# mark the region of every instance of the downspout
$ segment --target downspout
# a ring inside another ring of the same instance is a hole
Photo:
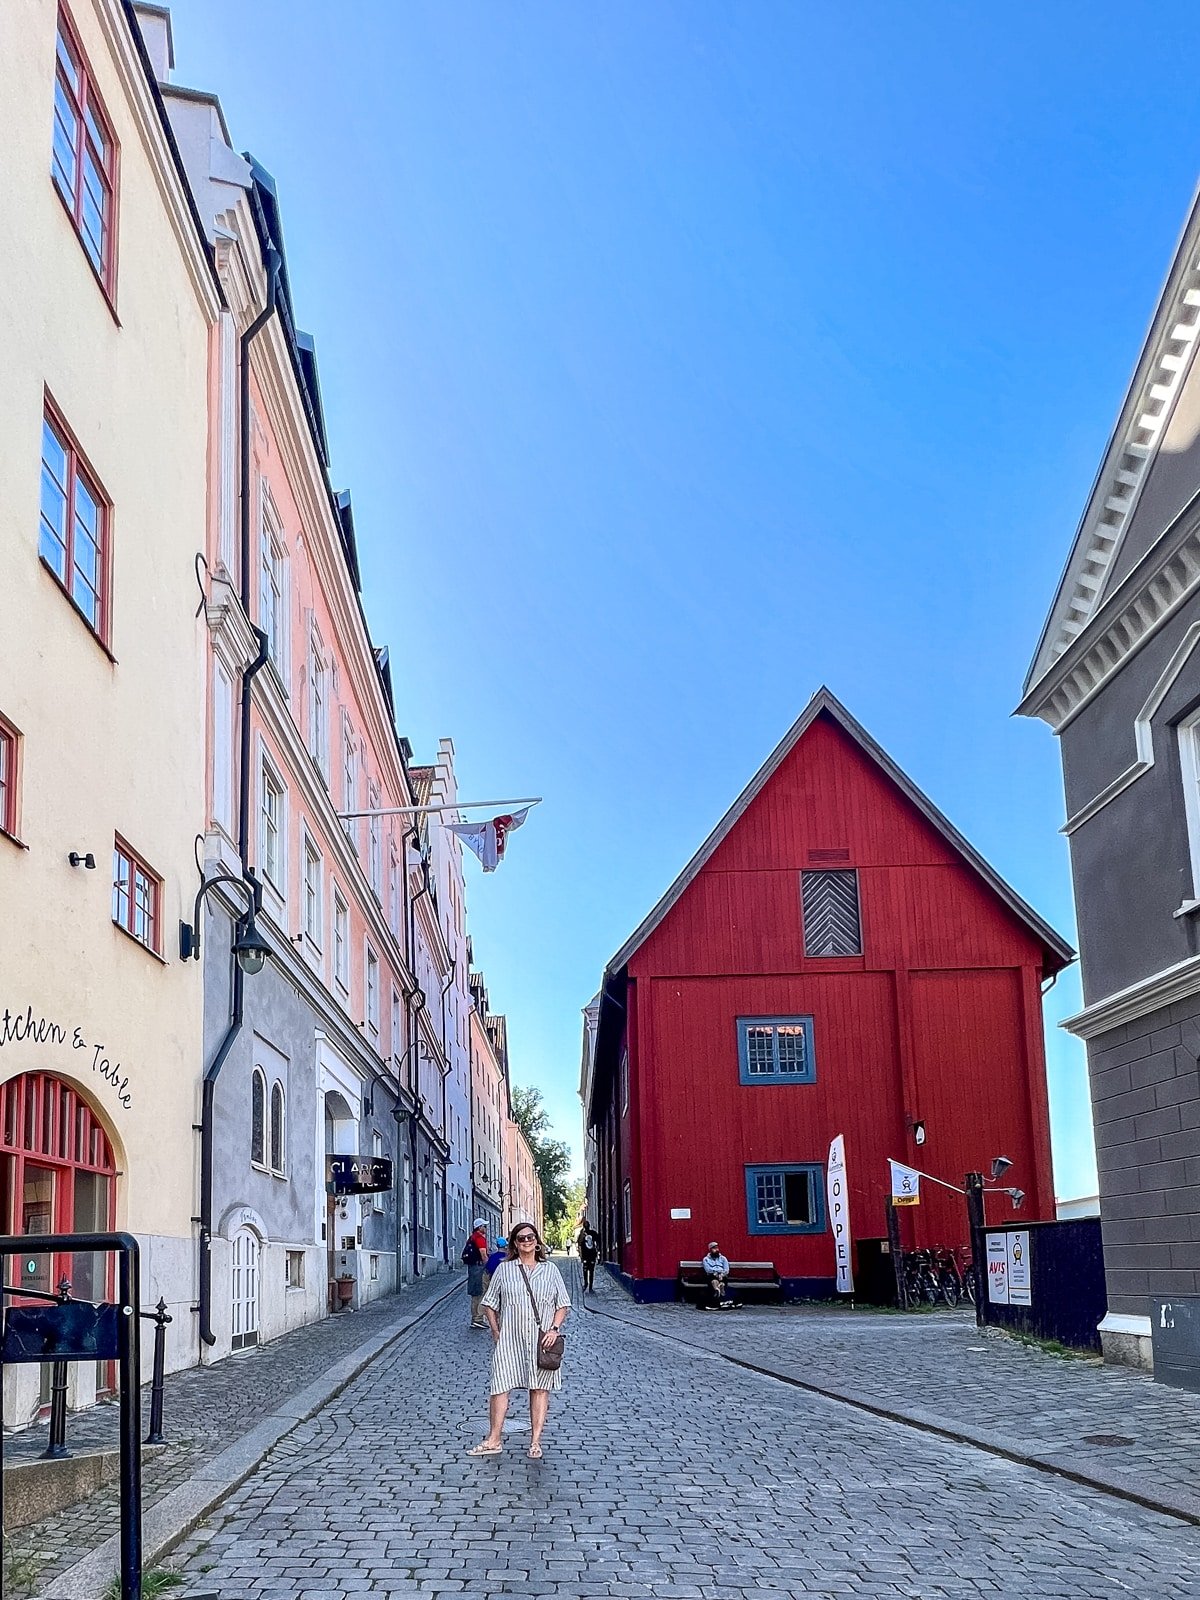
[[[232,961],[230,1021],[203,1080],[201,1122],[201,1182],[199,1236],[199,1331],[201,1342],[210,1347],[217,1343],[211,1320],[211,1243],[213,1215],[214,1117],[215,1083],[241,1030],[244,1012],[244,975],[236,959]],[[241,335],[239,349],[240,554],[239,595],[244,615],[250,620],[250,395],[249,346],[276,310],[282,257],[273,247],[267,250],[267,296],[264,308]],[[269,641],[265,632],[250,622],[258,647],[256,658],[243,670],[241,687],[238,834],[238,852],[244,879],[255,882],[249,864],[250,757],[250,715],[253,680],[268,661]]]
[[[418,1149],[417,1130],[419,1114],[419,1073],[416,1034],[418,1012],[413,1006],[410,994],[408,1007],[411,1051],[410,1084],[411,1109],[409,1116],[410,1145],[412,1168],[411,1203],[412,1265],[414,1279],[420,1276],[419,1212],[418,1193],[419,1174],[417,1160]],[[408,965],[413,977],[415,995],[417,982],[415,952],[415,902],[430,890],[427,862],[423,864],[423,885],[414,895],[407,889],[407,860],[404,877],[406,886],[407,913]],[[404,837],[404,843],[410,838],[419,844],[419,831],[414,827]]]
[[[446,997],[453,984],[456,971],[457,957],[453,957],[447,981],[441,991],[442,1035],[443,1055],[448,1061],[446,1017]],[[442,1201],[443,1223],[443,1264],[448,1265],[450,1260],[448,1226],[448,1184],[444,1180]],[[444,1138],[447,1131],[448,1100],[447,1095],[448,1072],[442,1075],[442,1130]]]

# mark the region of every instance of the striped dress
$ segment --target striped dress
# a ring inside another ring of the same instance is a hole
[[[560,1389],[562,1376],[561,1370],[550,1371],[538,1369],[536,1359],[539,1330],[525,1285],[520,1281],[523,1270],[518,1261],[504,1261],[494,1273],[481,1305],[498,1312],[500,1330],[492,1361],[490,1392],[494,1395],[517,1389]],[[548,1330],[557,1309],[571,1307],[570,1297],[559,1269],[549,1261],[536,1264],[527,1277],[536,1303],[542,1331]]]

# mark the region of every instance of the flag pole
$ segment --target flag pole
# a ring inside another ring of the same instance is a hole
[[[491,800],[475,802],[458,801],[438,804],[343,812],[336,813],[340,821],[401,815],[408,816],[433,814],[485,807],[502,807],[509,810],[519,807],[529,807],[542,802],[542,796],[512,800]]]

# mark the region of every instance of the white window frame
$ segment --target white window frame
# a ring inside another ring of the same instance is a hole
[[[265,749],[260,749],[259,782],[259,862],[262,878],[286,901],[287,863],[287,828],[288,790],[281,775]],[[267,795],[273,791],[278,801],[278,813],[275,822],[275,859],[273,869],[269,861]]]
[[[333,891],[333,977],[336,984],[345,994],[349,994],[349,937],[350,931],[349,906],[335,884]]]
[[[319,958],[323,949],[324,932],[323,858],[306,825],[302,831],[302,931],[305,942],[311,953]],[[310,876],[310,868],[315,862],[315,883]],[[315,916],[310,915],[310,910],[315,911]],[[316,928],[315,934],[313,928],[314,919]]]
[[[250,1127],[251,1139],[250,1164],[256,1171],[269,1172],[270,1142],[270,1088],[265,1071],[261,1065],[256,1064],[252,1070]],[[263,1099],[263,1116],[262,1121],[263,1145],[261,1156],[256,1152],[254,1140],[254,1123],[253,1112],[255,1083],[261,1083]]]
[[[364,1004],[368,1029],[377,1041],[380,1031],[380,982],[381,972],[379,958],[368,940],[365,944],[364,965]]]
[[[310,627],[308,684],[309,692],[309,752],[326,782],[329,778],[329,701],[330,683],[321,636],[315,626]]]
[[[268,636],[268,653],[285,687],[288,683],[289,640],[288,636],[289,606],[288,559],[282,520],[265,479],[260,484],[259,625]]]
[[[213,716],[212,793],[212,819],[231,838],[234,825],[233,755],[234,723],[233,680],[226,666],[218,659],[214,659],[212,678]]]
[[[369,881],[378,901],[382,906],[383,890],[382,847],[382,819],[378,816],[372,816],[368,820]],[[377,810],[381,807],[380,791],[373,786],[368,786],[368,809]]]
[[[342,753],[342,812],[358,811],[358,764],[353,731],[347,716],[343,726]],[[346,819],[343,823],[344,830],[358,851],[358,825],[356,820]]]
[[[382,1134],[375,1130],[371,1135],[372,1153],[373,1159],[381,1159],[384,1155]],[[371,1197],[373,1209],[377,1214],[385,1211],[385,1200],[383,1192],[378,1191]]]
[[[389,905],[388,910],[389,924],[394,935],[400,938],[401,903],[399,858],[393,845],[389,853],[389,886],[388,891]]]
[[[276,1077],[270,1086],[268,1128],[268,1161],[272,1175],[285,1179],[287,1175],[287,1091],[282,1079]],[[281,1109],[278,1143],[279,1151],[279,1163],[275,1162],[276,1130],[276,1117],[275,1104],[277,1090]]]
[[[390,1049],[393,1060],[399,1065],[401,1055],[400,1046],[401,1031],[400,1026],[401,1003],[399,993],[393,985],[391,992],[390,1028]]]
[[[1200,708],[1179,723],[1177,731],[1191,867],[1193,900],[1200,899]]]

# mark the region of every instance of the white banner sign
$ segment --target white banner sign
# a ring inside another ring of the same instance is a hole
[[[834,1242],[837,1292],[851,1295],[854,1289],[852,1263],[850,1217],[846,1169],[844,1136],[838,1135],[830,1144],[827,1167],[827,1193],[831,1229]]]
[[[891,1176],[891,1191],[893,1204],[897,1206],[916,1205],[920,1203],[920,1172],[903,1165],[893,1160],[889,1160]]]
[[[1000,1233],[988,1233],[986,1237],[987,1298],[991,1303],[1006,1305],[1010,1303],[1008,1271],[1008,1249],[1005,1235]]]

